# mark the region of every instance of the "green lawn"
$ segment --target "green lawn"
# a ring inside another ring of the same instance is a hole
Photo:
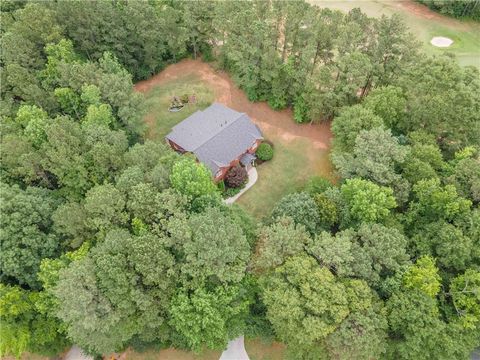
[[[272,160],[261,164],[258,168],[259,178],[256,184],[238,199],[238,203],[258,219],[268,215],[275,203],[285,195],[299,189],[311,175],[331,176],[331,168],[327,150],[317,149],[313,145],[312,140],[304,137],[285,138],[286,133],[304,125],[296,125],[292,118],[282,119],[287,122],[289,129],[278,129],[273,126],[268,126],[262,129],[266,138],[274,143],[274,156]],[[164,79],[145,93],[147,108],[147,113],[145,120],[149,129],[148,138],[161,139],[170,132],[172,127],[199,109],[205,108],[214,101],[214,93],[219,93],[215,82],[209,83],[202,80],[194,73],[183,76],[181,75],[172,79]],[[253,104],[248,101],[242,91],[236,94],[235,99],[237,103],[241,104],[240,109],[249,107],[249,110],[256,114],[257,109],[263,109],[258,117],[271,125],[275,125],[280,116],[286,115],[269,109],[266,113],[260,103]],[[194,105],[189,105],[179,112],[171,114],[168,109],[172,96],[180,96],[185,93],[191,94],[195,92],[198,102]]]
[[[389,16],[396,12],[401,15],[412,32],[421,43],[424,50],[428,55],[440,54],[444,52],[450,52],[456,54],[461,65],[473,65],[480,68],[480,24],[473,21],[461,21],[456,19],[440,16],[430,19],[409,10],[404,6],[400,6],[398,1],[386,0],[359,0],[341,1],[319,0],[309,0],[310,3],[315,4],[321,7],[326,7],[343,11],[348,11],[356,7],[358,7],[369,16],[379,17],[383,14]],[[452,46],[446,49],[437,48],[431,45],[430,40],[435,36],[443,36],[451,38],[455,42]]]
[[[329,177],[331,173],[331,166],[328,156],[328,152],[324,150],[316,150],[312,149],[311,144],[307,139],[298,139],[292,140],[287,143],[278,138],[273,138],[270,135],[269,139],[274,143],[274,155],[273,159],[258,166],[257,169],[259,174],[257,183],[243,195],[239,199],[237,203],[244,208],[258,219],[263,217],[269,215],[275,204],[285,195],[301,188],[309,177],[313,175],[321,175]],[[309,157],[312,152],[316,158]]]
[[[198,354],[191,352],[169,348],[170,349],[158,350],[150,350],[143,352],[136,352],[130,349],[128,350],[126,358],[128,360],[218,360],[221,354],[221,351],[206,350]],[[285,345],[277,342],[270,343],[257,339],[245,339],[245,347],[251,360],[279,360],[284,359],[285,349]],[[44,360],[42,359],[32,359],[35,360]]]
[[[152,88],[149,92],[145,93],[147,112],[145,119],[149,129],[148,134],[148,138],[162,138],[170,132],[172,127],[196,111],[208,107],[214,100],[214,95],[212,89],[210,88],[195,75],[190,75],[163,83]],[[172,112],[168,111],[173,96],[181,97],[184,93],[190,95],[196,94],[196,103],[186,105],[180,112]]]
[[[261,339],[251,339],[245,338],[245,348],[249,356],[250,360],[281,360],[285,358],[285,352],[286,347],[284,344],[276,342],[270,343],[263,342]]]

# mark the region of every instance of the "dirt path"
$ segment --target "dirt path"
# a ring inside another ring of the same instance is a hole
[[[187,59],[175,64],[169,66],[160,73],[147,80],[139,82],[135,85],[135,89],[140,92],[146,92],[154,87],[181,77],[192,74],[196,75],[209,84],[213,90],[215,95],[215,101],[223,104],[238,111],[247,113],[260,127],[266,136],[279,137],[288,142],[298,138],[307,138],[311,140],[315,149],[328,149],[332,135],[330,129],[330,124],[325,123],[318,125],[303,124],[299,125],[294,122],[291,110],[274,111],[269,107],[267,103],[259,102],[254,103],[249,101],[243,91],[239,89],[225,72],[215,70],[209,64],[196,60]]]

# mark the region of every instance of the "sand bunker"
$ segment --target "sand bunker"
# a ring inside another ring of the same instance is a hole
[[[443,48],[451,46],[453,44],[453,40],[449,38],[445,37],[433,37],[430,43],[434,46]]]

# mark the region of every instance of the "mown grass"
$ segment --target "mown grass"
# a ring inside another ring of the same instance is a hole
[[[259,174],[257,182],[253,187],[240,197],[237,203],[244,208],[258,219],[269,215],[275,204],[285,195],[300,189],[309,177],[315,175],[320,175],[329,177],[331,172],[331,165],[328,158],[328,152],[325,150],[316,150],[312,148],[311,142],[306,139],[295,139],[287,142],[279,138],[273,138],[270,135],[269,140],[274,143],[274,156],[272,160],[261,164],[257,168]],[[310,157],[313,152],[314,158]]]
[[[310,176],[315,175],[329,176],[331,169],[327,151],[314,149],[311,140],[303,138],[284,140],[281,133],[267,133],[263,134],[274,144],[274,156],[272,160],[258,166],[259,178],[256,184],[237,200],[239,204],[258,219],[269,214],[275,203],[285,195],[299,189]],[[147,114],[145,120],[149,129],[148,138],[161,139],[170,132],[172,127],[199,109],[204,109],[214,101],[214,93],[212,88],[198,77],[194,75],[185,75],[159,84],[146,93]],[[181,111],[173,114],[167,110],[173,95],[180,96],[185,93],[189,94],[196,93],[197,103],[188,105]]]
[[[309,0],[310,3],[315,4],[321,7],[326,7],[340,10],[346,12],[354,8],[358,7],[365,13],[370,16],[377,17],[384,15],[390,16],[394,13],[400,14],[410,29],[410,30],[421,43],[424,51],[428,54],[433,55],[448,52],[452,53],[456,55],[461,66],[472,65],[480,68],[480,23],[469,20],[460,20],[444,17],[440,21],[437,17],[429,19],[419,15],[399,5],[398,2],[389,0],[361,0],[341,1],[319,0]],[[454,40],[454,44],[448,48],[438,48],[430,44],[430,40],[436,36],[443,36],[448,37]]]
[[[281,360],[285,358],[286,348],[284,344],[277,342],[268,343],[263,341],[259,339],[249,339],[245,338],[245,348],[249,356],[250,360]]]
[[[216,351],[208,350],[198,354],[177,349],[169,348],[170,349],[158,350],[150,350],[143,352],[137,352],[130,349],[127,353],[126,359],[129,360],[218,360],[221,354],[221,351]]]
[[[149,129],[147,137],[158,139],[162,138],[170,132],[172,127],[186,118],[198,110],[201,110],[209,106],[214,100],[214,95],[212,90],[203,82],[197,77],[193,75],[182,77],[157,85],[145,94],[146,100],[147,114],[145,120]],[[171,101],[174,96],[180,97],[184,94],[191,96],[195,94],[196,100],[196,104],[187,104],[180,112],[172,112],[168,111]]]

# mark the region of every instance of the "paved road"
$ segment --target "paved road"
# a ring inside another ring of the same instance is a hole
[[[249,360],[249,358],[244,346],[244,336],[242,336],[230,341],[228,344],[227,348],[222,354],[219,360]]]

